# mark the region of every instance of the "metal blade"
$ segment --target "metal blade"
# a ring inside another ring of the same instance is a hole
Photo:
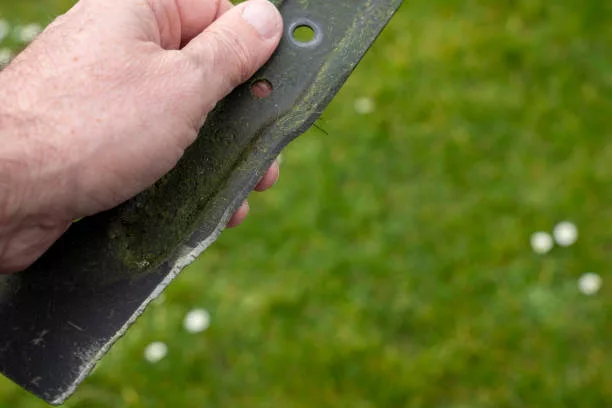
[[[214,241],[231,215],[245,198],[281,150],[292,140],[310,127],[344,82],[400,5],[402,0],[287,0],[275,2],[284,16],[285,32],[278,50],[266,66],[248,83],[235,90],[211,113],[196,142],[186,153],[176,168],[150,189],[115,209],[78,222],[35,264],[24,273],[0,277],[0,370],[16,383],[52,404],[61,404],[70,396],[112,345],[142,313],[149,302],[159,295],[178,273]],[[251,83],[264,78],[274,87],[271,96],[259,99],[251,94]],[[297,26],[308,26],[314,30],[314,38],[307,43],[298,42],[292,35]]]

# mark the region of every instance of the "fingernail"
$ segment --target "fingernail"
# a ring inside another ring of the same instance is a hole
[[[242,13],[242,18],[248,23],[264,38],[271,38],[277,33],[279,20],[278,16],[278,12],[273,4],[268,1],[254,0],[250,0]]]

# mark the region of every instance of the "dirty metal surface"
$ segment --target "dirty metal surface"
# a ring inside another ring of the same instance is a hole
[[[402,0],[276,0],[276,4],[284,16],[285,32],[278,50],[266,66],[248,83],[235,90],[209,116],[196,142],[187,151],[175,169],[148,190],[115,209],[79,221],[36,263],[25,272],[0,278],[0,371],[19,385],[52,404],[62,404],[90,372],[97,362],[143,311],[149,302],[159,295],[175,276],[215,240],[228,220],[283,148],[313,124],[400,5]],[[268,97],[259,99],[251,94],[250,85],[258,79],[266,79],[274,88]],[[308,26],[314,30],[314,38],[305,44],[293,38],[293,29],[299,26]]]

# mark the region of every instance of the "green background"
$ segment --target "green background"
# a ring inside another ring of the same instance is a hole
[[[470,407],[612,407],[612,287],[608,282],[612,245],[612,3],[600,0],[455,0],[406,0],[401,10],[318,123],[326,132],[312,129],[284,152],[280,183],[270,192],[251,196],[251,215],[242,227],[229,231],[169,287],[162,302],[155,302],[65,406],[72,407]],[[0,16],[14,25],[47,21],[70,5],[67,1],[0,0]],[[561,220],[572,220],[581,230],[576,245],[536,256],[528,245],[531,233],[550,229]],[[1,407],[45,407],[4,378],[0,382]],[[184,314],[193,307],[206,307],[213,319],[205,333],[189,334],[181,328]],[[579,293],[576,281],[584,272],[597,272],[603,277],[603,289],[592,298]],[[166,341],[170,353],[161,363],[149,364],[143,358],[143,348],[152,341]],[[376,108],[372,114],[358,114],[353,106],[360,97],[373,98]],[[11,38],[0,47],[18,46]]]

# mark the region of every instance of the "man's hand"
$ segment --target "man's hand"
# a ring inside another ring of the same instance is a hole
[[[150,186],[173,167],[196,137],[208,114],[219,100],[252,75],[268,60],[278,44],[282,33],[282,21],[279,12],[266,0],[249,0],[235,7],[226,0],[81,0],[74,8],[53,23],[0,74],[0,258],[0,272],[9,272],[24,269],[41,255],[69,226],[72,220],[114,207]],[[278,175],[278,166],[274,165],[258,185],[257,191],[271,187]],[[246,202],[229,223],[236,226],[247,214]]]

